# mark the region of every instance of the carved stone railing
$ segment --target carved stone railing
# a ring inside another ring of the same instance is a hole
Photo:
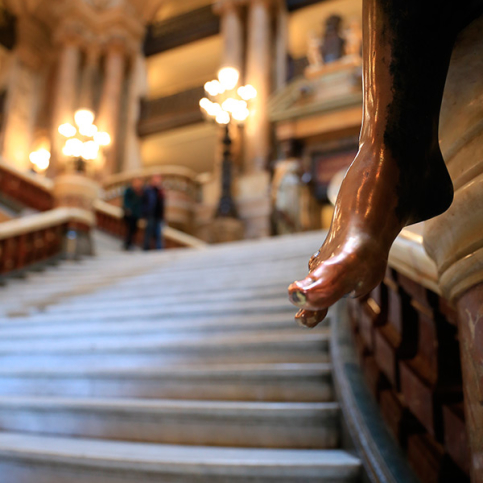
[[[10,165],[0,160],[0,194],[30,208],[42,211],[51,210],[54,206],[54,199],[52,194],[53,184],[51,180],[32,173],[27,173],[16,169]]]
[[[126,228],[123,219],[123,212],[121,208],[100,200],[97,200],[94,205],[96,218],[96,226],[101,230],[120,239],[124,237]],[[206,246],[206,243],[194,237],[166,225],[163,230],[164,244],[165,248],[180,248],[184,247],[195,248],[202,248]],[[144,235],[144,225],[140,221],[138,233],[136,239],[136,244],[142,246]]]
[[[141,102],[141,111],[138,126],[138,133],[141,137],[161,132],[195,123],[201,122],[203,118],[199,105],[199,100],[205,95],[203,86],[199,86],[188,90],[163,97],[155,99],[146,99]]]
[[[79,253],[75,244],[88,234],[94,222],[93,216],[88,212],[74,208],[56,208],[47,212],[32,215],[5,222],[0,224],[0,278],[4,277],[34,266],[53,258],[58,257],[67,252],[71,257]],[[65,239],[69,232],[69,240]]]
[[[176,166],[159,166],[161,167],[146,168],[139,170],[127,172],[112,176],[105,181],[104,188],[104,200],[116,206],[121,206],[123,193],[126,188],[133,178],[141,178],[144,182],[148,182],[153,175],[158,174],[162,176],[163,180],[163,187],[166,193],[166,220],[170,226],[190,234],[193,232],[193,219],[196,205],[199,198],[200,187],[194,172],[187,168]]]

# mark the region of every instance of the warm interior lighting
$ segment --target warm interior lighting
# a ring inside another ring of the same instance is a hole
[[[225,90],[222,85],[218,80],[215,80],[205,83],[204,88],[207,93],[211,96],[216,96],[223,93]]]
[[[101,146],[106,146],[110,144],[111,140],[110,136],[108,133],[104,132],[96,132],[93,137],[94,137],[95,144],[96,143]]]
[[[250,113],[250,112],[247,107],[243,106],[240,106],[232,112],[232,116],[234,120],[241,122],[244,122],[248,117]]]
[[[200,107],[205,110],[208,110],[210,105],[211,105],[211,102],[208,98],[204,97],[206,98],[202,98],[199,103]]]
[[[93,160],[97,157],[99,149],[99,145],[94,141],[88,141],[83,143],[81,154],[81,157],[86,160]]]
[[[64,155],[69,156],[77,157],[81,156],[83,148],[83,142],[80,140],[76,138],[72,138],[67,140],[64,147],[62,151]]]
[[[225,100],[222,105],[223,110],[227,111],[228,112],[232,112],[237,108],[238,102],[236,99],[232,98],[229,98]]]
[[[239,79],[239,74],[238,70],[232,67],[223,67],[218,73],[218,78],[222,87],[226,90],[230,90],[234,88],[237,84]]]
[[[66,137],[71,137],[75,135],[77,131],[75,127],[69,123],[64,123],[58,127],[58,132],[62,135]]]
[[[220,124],[228,124],[230,121],[230,116],[228,112],[221,110],[216,116],[216,122]]]
[[[87,126],[92,124],[94,120],[94,113],[91,111],[87,109],[80,109],[75,112],[74,118],[76,123],[79,127]]]
[[[50,163],[51,153],[45,149],[42,148],[30,153],[29,158],[32,164],[40,171],[45,171],[48,167]]]
[[[97,133],[98,129],[96,125],[92,124],[88,124],[84,125],[79,126],[79,133],[87,137],[92,137]]]
[[[239,87],[238,91],[237,91],[240,96],[243,100],[248,101],[255,98],[257,96],[257,92],[255,88],[252,85],[248,84],[249,85]]]

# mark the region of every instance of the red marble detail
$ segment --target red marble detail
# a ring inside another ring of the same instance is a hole
[[[465,421],[463,403],[448,405],[443,406],[443,414],[445,433],[445,437],[444,441],[446,449],[451,457],[455,462],[466,474],[470,474],[470,454]]]

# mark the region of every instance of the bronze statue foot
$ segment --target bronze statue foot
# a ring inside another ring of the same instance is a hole
[[[297,322],[308,327],[314,327],[323,320],[329,307],[346,295],[360,296],[369,292],[379,284],[384,276],[390,248],[394,240],[404,226],[440,214],[448,208],[452,199],[452,184],[438,149],[430,159],[423,162],[431,168],[431,172],[406,186],[400,173],[401,165],[387,149],[362,143],[361,148],[342,184],[335,210],[331,228],[324,244],[309,262],[309,273],[307,277],[289,286],[289,300],[301,309],[296,316]]]

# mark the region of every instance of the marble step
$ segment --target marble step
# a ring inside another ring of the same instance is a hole
[[[339,447],[339,406],[335,403],[300,403],[194,401],[176,400],[106,399],[86,399],[4,396],[0,396],[0,431],[17,432],[156,443],[220,446],[248,447],[326,449]]]
[[[177,334],[187,332],[192,334],[241,332],[256,330],[294,330],[297,326],[292,313],[283,311],[258,315],[246,314],[231,316],[228,323],[225,316],[209,317],[193,317],[169,319],[141,320],[104,321],[100,324],[95,321],[89,321],[73,324],[36,324],[32,326],[13,323],[9,324],[0,324],[0,341],[27,340],[43,340],[70,339],[74,338],[79,341],[85,338],[95,341],[116,335],[130,335],[134,337],[152,334]],[[310,332],[319,331],[329,325],[329,319],[327,318]]]
[[[66,366],[74,367],[131,368],[173,366],[177,365],[212,364],[227,362],[232,363],[272,363],[327,362],[329,358],[329,343],[330,335],[328,331],[314,333],[301,330],[299,334],[272,331],[265,333],[250,333],[237,336],[229,335],[214,336],[200,340],[153,341],[117,341],[77,348],[74,343],[70,346],[67,342],[62,346],[49,349],[41,346],[25,344],[22,348],[9,347],[8,343],[0,347],[0,368],[18,367],[23,368],[50,368]]]
[[[247,301],[243,300],[231,301],[227,300],[218,302],[203,302],[189,303],[189,299],[184,303],[180,302],[174,305],[151,307],[136,306],[135,297],[133,297],[133,308],[116,308],[114,303],[112,309],[87,311],[83,313],[78,313],[74,311],[65,313],[36,313],[29,316],[0,319],[0,328],[8,325],[31,325],[42,324],[46,325],[83,323],[88,321],[102,322],[112,320],[121,321],[125,320],[172,319],[190,317],[213,317],[225,315],[227,322],[231,317],[243,314],[261,315],[275,311],[279,313],[284,312],[293,316],[296,312],[296,308],[288,300],[288,296],[268,299],[259,299]]]
[[[75,367],[68,368],[60,366],[46,370],[35,368],[27,370],[11,367],[0,370],[0,395],[35,396],[50,397],[54,396],[65,397],[166,399],[289,402],[331,402],[334,397],[330,363],[308,364],[248,364],[238,365],[230,363],[216,366],[200,365],[196,367],[149,368],[138,370],[116,368],[108,370],[98,368],[82,369]]]
[[[87,352],[106,353],[128,350],[146,350],[147,352],[172,350],[170,346],[188,346],[189,351],[192,347],[196,351],[198,345],[207,346],[232,344],[237,342],[254,343],[263,340],[273,344],[278,340],[290,341],[292,339],[297,341],[300,336],[307,337],[310,341],[312,335],[329,338],[330,330],[326,328],[310,331],[294,324],[291,330],[287,330],[280,334],[276,331],[268,331],[255,327],[251,331],[222,333],[224,332],[192,333],[189,325],[185,324],[184,328],[176,333],[163,333],[163,332],[148,334],[141,333],[134,337],[130,334],[123,334],[113,333],[111,337],[95,340],[90,337],[70,339],[54,339],[8,340],[0,337],[0,356],[20,352],[29,356],[46,353],[51,354],[60,353],[81,354]]]
[[[71,300],[46,308],[45,313],[64,313],[74,311],[77,313],[82,313],[101,310],[108,310],[113,308],[113,305],[116,309],[125,308],[131,308],[133,305],[141,307],[152,307],[185,304],[187,299],[186,290],[181,286],[175,291],[171,290],[168,292],[165,287],[160,291],[153,293],[140,292],[136,294],[134,301],[131,297],[129,299],[121,298],[115,300],[115,302],[110,298],[90,299],[88,304],[83,300]],[[287,297],[287,285],[283,283],[279,284],[267,285],[257,288],[246,287],[238,289],[210,290],[189,292],[189,303],[206,302],[232,301],[265,299],[264,300],[276,298]]]
[[[1,433],[0,438],[0,471],[3,483],[140,483],[158,482],[169,483],[266,483],[356,483],[360,477],[361,465],[359,459],[342,450],[304,450],[252,448],[218,448],[202,446],[185,446],[103,441],[86,439],[28,435],[15,433]]]

